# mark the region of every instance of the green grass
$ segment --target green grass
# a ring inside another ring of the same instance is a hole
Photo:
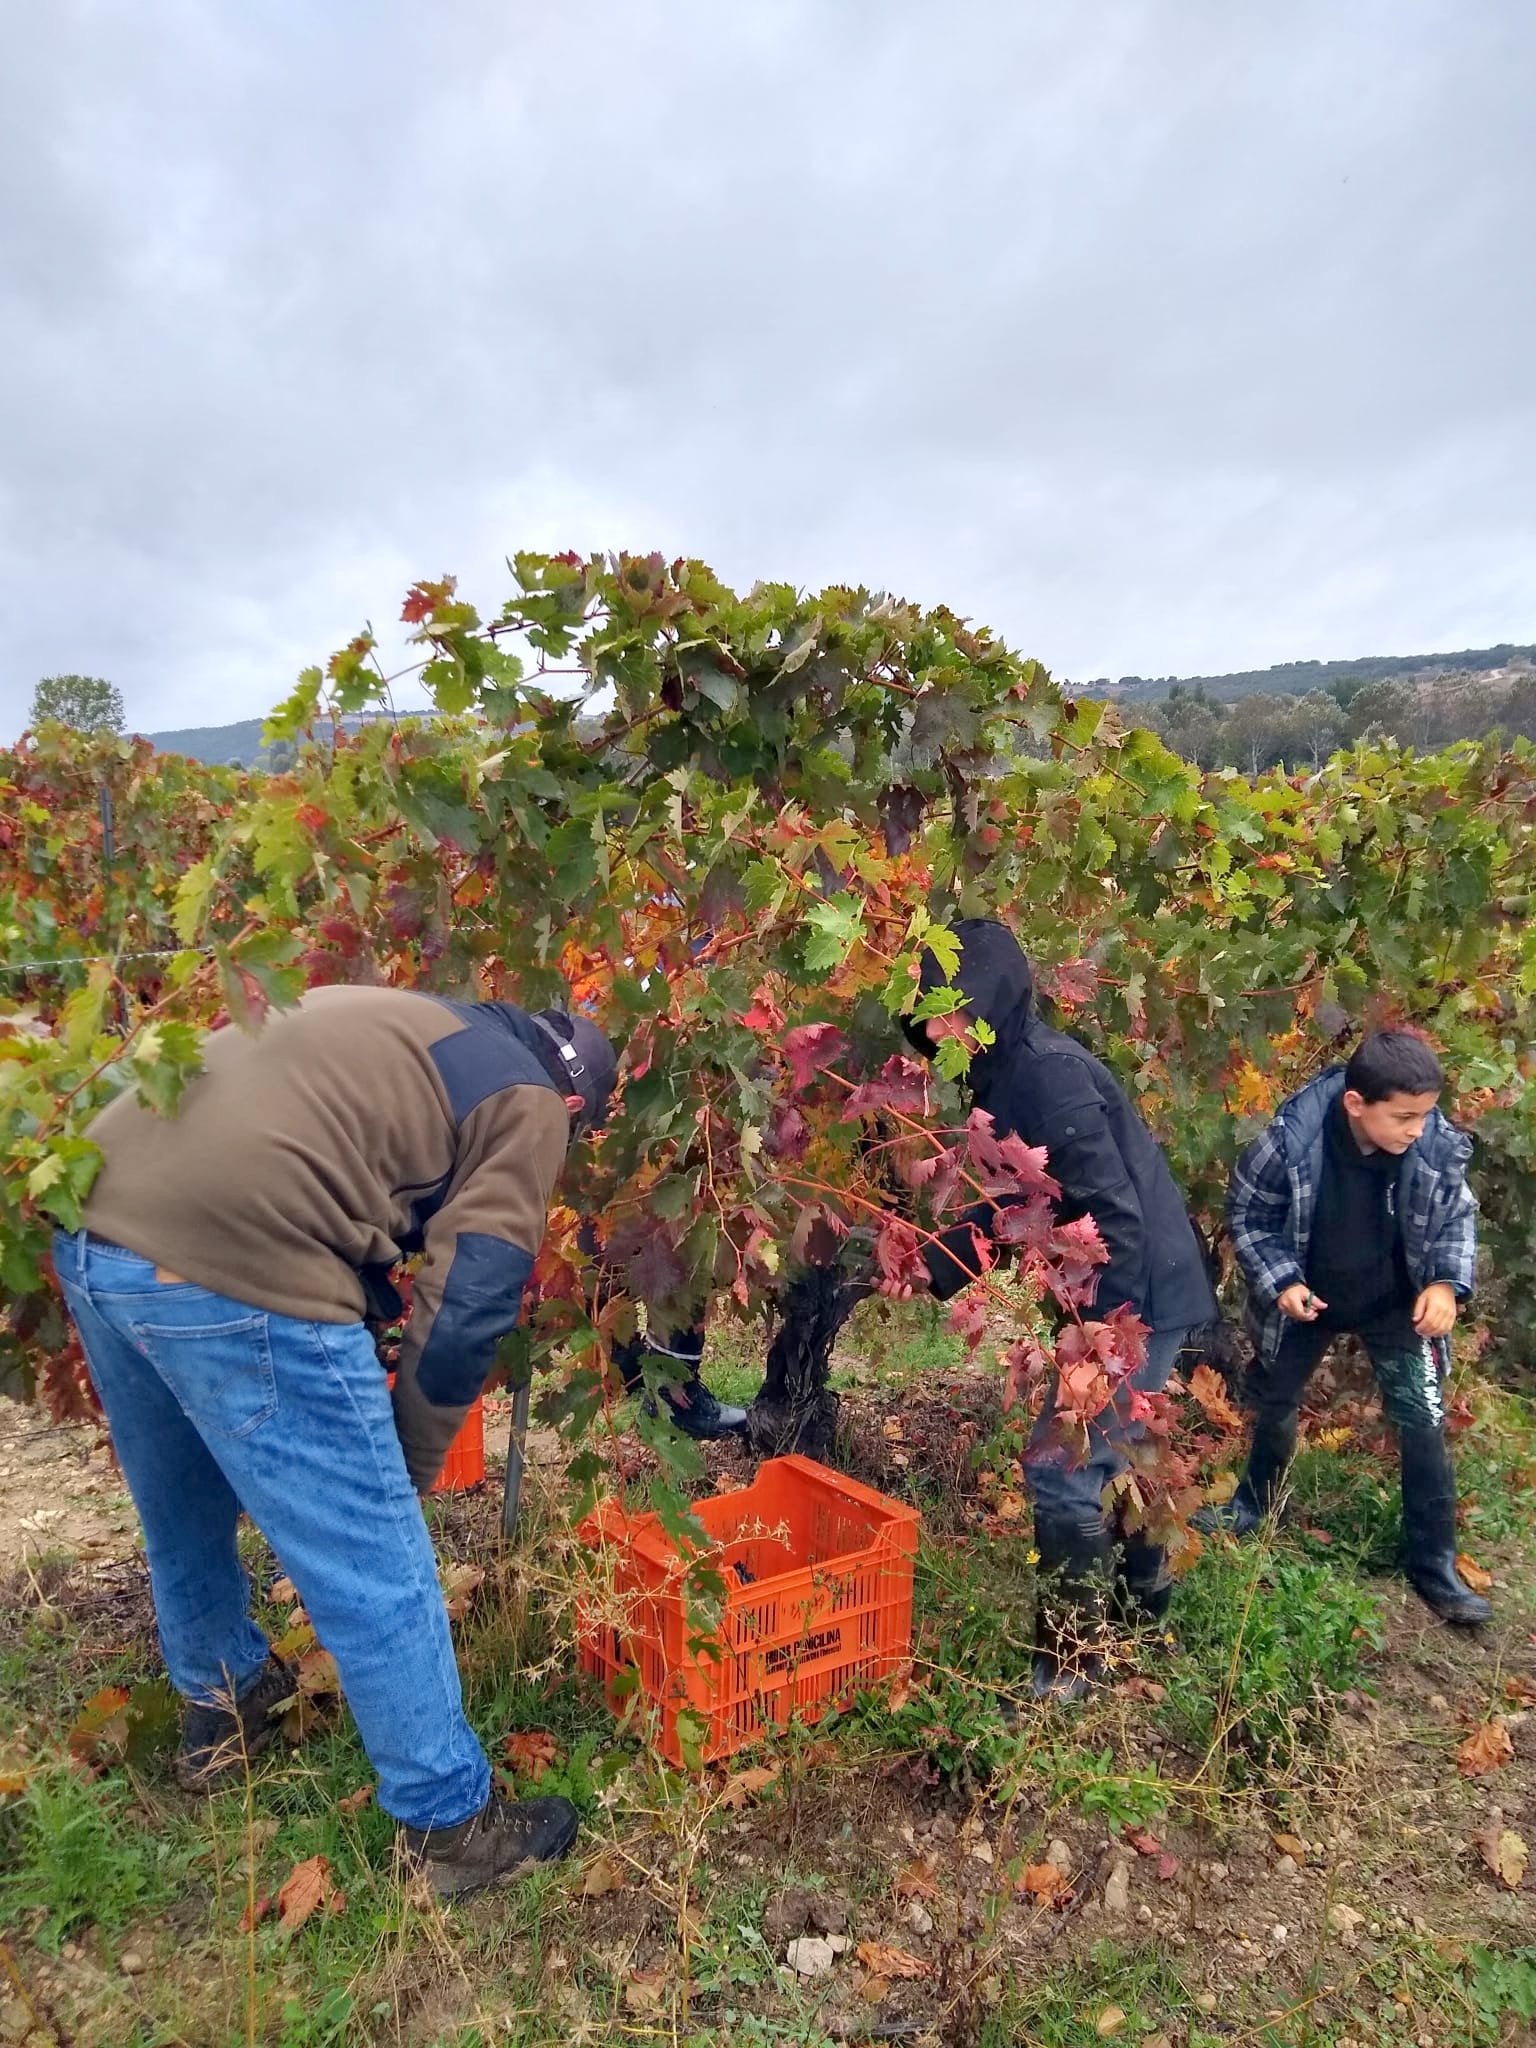
[[[1033,1591],[1029,1538],[924,1538],[915,1573],[920,1682],[897,1705],[883,1692],[770,1749],[783,1777],[756,1819],[752,1867],[737,1867],[742,1816],[708,1810],[708,1796],[619,1731],[593,1688],[571,1674],[571,1570],[557,1531],[531,1521],[514,1557],[497,1559],[458,1640],[468,1711],[494,1758],[512,1729],[550,1730],[560,1754],[533,1790],[569,1795],[589,1822],[583,1857],[614,1840],[639,1859],[621,1911],[606,1919],[576,1897],[569,1865],[444,1916],[413,1901],[394,1879],[391,1822],[371,1804],[349,1815],[339,1801],[373,1778],[345,1712],[241,1788],[201,1807],[183,1802],[153,1770],[83,1779],[63,1763],[63,1733],[81,1702],[102,1684],[143,1679],[152,1653],[88,1634],[47,1598],[9,1615],[0,1657],[0,1736],[42,1762],[22,1798],[0,1801],[0,1930],[27,1966],[76,1944],[103,1969],[98,2006],[72,2035],[137,2048],[251,2042],[263,2048],[548,2048],[573,2040],[824,2044],[827,1986],[787,1983],[763,1916],[785,1885],[830,1886],[836,1851],[887,1810],[1016,1817],[982,1913],[949,1953],[943,2039],[1049,2048],[1168,2035],[1184,2048],[1209,2048],[1236,2035],[1258,2048],[1333,2048],[1341,2037],[1406,2048],[1425,2030],[1446,2048],[1505,2048],[1536,2015],[1536,1949],[1467,1949],[1402,1933],[1353,1958],[1328,1953],[1329,1994],[1275,2022],[1262,1984],[1207,2017],[1192,2007],[1209,1960],[1198,1944],[1169,1950],[1155,1933],[1094,1942],[1092,1921],[1074,1921],[1025,1964],[995,1933],[1016,1856],[1035,1857],[1059,1830],[1086,1850],[1130,1827],[1214,1844],[1245,1816],[1302,1814],[1332,1782],[1338,1693],[1371,1683],[1379,1618],[1363,1573],[1396,1567],[1396,1476],[1349,1445],[1297,1461],[1293,1526],[1267,1545],[1211,1545],[1176,1592],[1177,1653],[1143,1667],[1166,1691],[1158,1703],[1106,1691],[1084,1709],[1004,1715],[1027,1696]],[[1498,1549],[1510,1582],[1529,1532],[1530,1444],[1488,1407],[1458,1448],[1465,1491],[1477,1494],[1468,1540]],[[839,1359],[839,1377],[902,1389],[961,1362],[939,1312],[930,1304],[862,1316]],[[237,1928],[248,1895],[274,1892],[294,1863],[324,1854],[348,1905],[288,1935],[269,1918],[246,1936]],[[713,1335],[706,1375],[722,1397],[749,1399],[759,1376],[761,1333],[726,1323]],[[850,1854],[835,1881],[858,1933],[889,1923],[891,1868]],[[627,1977],[660,1954],[669,1973],[666,2010],[639,2014],[623,2002]],[[680,1895],[690,1902],[688,2009],[676,2004],[681,1972],[672,1926]],[[260,1538],[243,1538],[258,1587],[273,1575]],[[115,1970],[128,1945],[150,1960],[132,1981]],[[857,1998],[851,1958],[838,1981],[845,1999]],[[1126,2015],[1110,2036],[1097,2031],[1110,2006]],[[865,2023],[872,2040],[891,2008],[874,2008]]]

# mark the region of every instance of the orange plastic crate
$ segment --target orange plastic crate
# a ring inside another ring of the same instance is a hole
[[[484,1483],[486,1476],[484,1437],[483,1399],[478,1397],[468,1410],[464,1422],[449,1447],[441,1473],[432,1490],[435,1495],[467,1491]]]
[[[440,1475],[431,1490],[434,1495],[469,1491],[485,1482],[483,1397],[477,1397],[466,1413],[465,1420],[449,1446]],[[387,1376],[387,1384],[393,1389],[396,1375],[391,1371]]]
[[[805,1457],[791,1455],[764,1462],[751,1486],[694,1503],[694,1514],[717,1546],[707,1560],[728,1583],[717,1648],[692,1649],[682,1586],[687,1566],[654,1513],[629,1514],[613,1499],[599,1506],[579,1527],[582,1541],[611,1555],[614,1589],[585,1596],[577,1612],[581,1669],[603,1680],[612,1707],[621,1706],[619,1679],[634,1671],[643,1697],[660,1710],[660,1752],[675,1765],[684,1762],[677,1724],[680,1711],[688,1708],[706,1724],[701,1753],[706,1760],[723,1757],[796,1718],[807,1721],[901,1666],[910,1655],[914,1564],[920,1521],[918,1512]]]

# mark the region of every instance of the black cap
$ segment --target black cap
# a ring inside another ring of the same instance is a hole
[[[556,1010],[535,1013],[535,1020],[556,1044],[568,1085],[567,1093],[579,1095],[584,1106],[579,1122],[582,1129],[602,1129],[607,1119],[609,1099],[617,1077],[617,1057],[608,1039],[589,1018]]]

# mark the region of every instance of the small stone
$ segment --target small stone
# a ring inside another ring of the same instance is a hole
[[[142,1973],[146,1966],[145,1958],[135,1950],[129,1949],[121,1953],[118,1960],[121,1972],[129,1976]]]
[[[1044,1861],[1065,1875],[1070,1875],[1073,1867],[1072,1854],[1069,1846],[1064,1839],[1055,1838],[1049,1843]]]
[[[1328,1917],[1330,1926],[1338,1934],[1346,1947],[1353,1947],[1358,1943],[1360,1929],[1365,1923],[1365,1916],[1356,1909],[1344,1903],[1338,1903],[1330,1907]]]
[[[919,1936],[926,1936],[933,1931],[934,1922],[931,1915],[918,1899],[913,1899],[908,1904],[905,1914],[906,1924]]]
[[[983,1838],[977,1841],[971,1846],[970,1855],[975,1860],[989,1866],[994,1864],[994,1852],[990,1843]]]
[[[1124,1919],[1129,1913],[1129,1866],[1119,1861],[1112,1869],[1104,1887],[1103,1906],[1107,1916],[1118,1919]]]
[[[1212,1861],[1209,1867],[1209,1876],[1216,1882],[1224,1881],[1229,1874],[1228,1867],[1224,1862]]]
[[[1151,1924],[1155,1918],[1150,1906],[1144,1903],[1137,1907],[1137,1919],[1144,1923]]]
[[[851,1945],[851,1937],[843,1933],[833,1933],[825,1937],[828,1945],[835,1956],[845,1954]]]
[[[1197,2008],[1206,2015],[1216,2012],[1218,2001],[1215,1993],[1208,1990],[1197,1994],[1194,2002]]]
[[[1271,1927],[1270,1936],[1271,1940],[1278,1944],[1283,1944],[1288,1938],[1288,1928],[1283,1924],[1278,1923]]]
[[[1276,1864],[1276,1872],[1283,1877],[1291,1877],[1297,1874],[1299,1867],[1294,1857],[1288,1854],[1280,1856]]]
[[[1444,1694],[1434,1693],[1429,1696],[1427,1704],[1431,1712],[1446,1713],[1450,1711],[1450,1702]]]
[[[785,1960],[798,1975],[807,1977],[830,1973],[836,1956],[831,1942],[828,1938],[817,1936],[805,1936],[789,1942]]]

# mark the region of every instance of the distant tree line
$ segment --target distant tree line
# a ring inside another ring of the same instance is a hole
[[[1481,739],[1494,732],[1536,740],[1536,671],[1528,669],[1507,678],[1452,674],[1417,680],[1339,678],[1330,689],[1303,694],[1255,693],[1225,704],[1199,684],[1176,683],[1160,702],[1119,704],[1126,721],[1155,731],[1177,754],[1203,768],[1232,767],[1252,776],[1278,766],[1292,772],[1321,765],[1335,751],[1365,739],[1382,738],[1426,753],[1465,739]]]

